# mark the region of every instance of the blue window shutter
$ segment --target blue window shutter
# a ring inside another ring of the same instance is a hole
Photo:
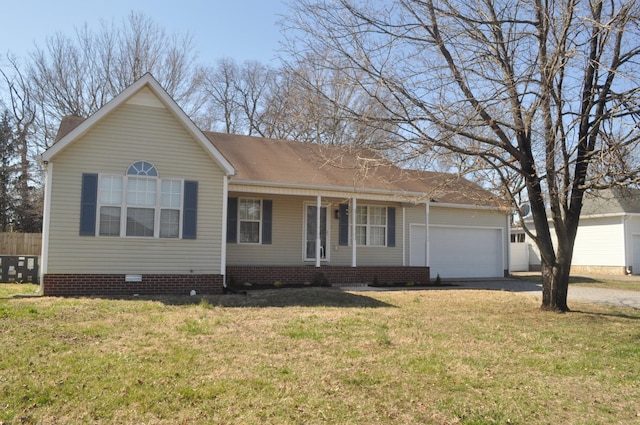
[[[272,244],[272,200],[263,200],[262,203],[263,210],[262,225],[262,244]]]
[[[393,207],[387,207],[387,227],[388,225],[387,231],[388,235],[387,246],[390,247],[396,247],[396,209]]]
[[[237,230],[238,208],[238,198],[230,197],[227,204],[227,242],[232,243],[237,242]]]
[[[339,246],[347,246],[349,241],[349,227],[348,208],[348,204],[339,204]]]
[[[184,188],[183,211],[183,228],[182,239],[196,239],[197,231],[197,215],[198,181],[184,181]]]
[[[81,198],[80,221],[80,228],[79,235],[95,236],[96,230],[96,215],[97,203],[98,181],[98,174],[91,174],[83,173],[82,177]]]

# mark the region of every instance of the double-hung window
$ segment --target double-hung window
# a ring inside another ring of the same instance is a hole
[[[130,166],[126,176],[101,175],[99,187],[99,209],[98,232],[100,236],[154,237],[165,238],[179,238],[181,233],[181,220],[183,205],[183,181],[176,179],[159,179],[156,168],[151,164],[144,161],[138,161]]]
[[[157,198],[157,188],[158,178],[139,177],[127,176],[126,181],[127,185],[126,207],[127,211],[126,224],[126,236],[153,237],[155,232],[155,221]]]
[[[262,211],[262,204],[260,199],[250,199],[240,198],[238,206],[239,236],[239,243],[251,243],[258,244],[260,243]]]
[[[364,246],[386,246],[387,224],[387,208],[376,206],[358,206],[356,209],[356,219],[355,236],[357,245]]]
[[[100,182],[100,196],[99,200],[101,205],[99,211],[99,236],[120,236],[120,226],[122,206],[123,180],[122,176],[102,176]]]

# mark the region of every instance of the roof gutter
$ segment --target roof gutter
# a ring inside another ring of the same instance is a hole
[[[288,183],[253,180],[231,179],[229,182],[230,185],[242,185],[262,187],[275,187],[308,190],[321,190],[338,192],[342,192],[350,194],[359,193],[366,193],[384,195],[393,195],[397,197],[398,193],[408,198],[426,198],[425,193],[419,192],[398,191],[383,189],[363,188],[343,186],[317,185],[313,185],[297,183]]]
[[[408,201],[415,205],[425,203],[429,198],[428,194],[421,192],[397,191],[383,189],[363,188],[339,186],[319,185],[312,185],[296,183],[289,183],[273,182],[254,180],[230,179],[229,182],[230,190],[232,190],[234,185],[241,185],[265,188],[280,188],[295,189],[303,191],[319,191],[340,192],[346,195],[361,194],[380,195],[391,196],[397,199],[399,198],[403,201]],[[486,206],[471,204],[441,203],[431,200],[430,204],[436,207],[484,210],[500,210],[504,208],[498,206]]]
[[[462,209],[488,210],[501,210],[505,208],[498,206],[485,206],[473,204],[465,204],[445,203],[441,203],[433,200],[430,204],[432,208],[433,207],[455,208]]]

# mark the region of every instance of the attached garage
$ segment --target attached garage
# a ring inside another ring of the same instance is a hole
[[[429,226],[429,238],[430,274],[433,279],[438,275],[443,278],[503,277],[503,238],[501,229],[491,228],[438,227]]]

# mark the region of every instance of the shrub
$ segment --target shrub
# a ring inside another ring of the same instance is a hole
[[[317,286],[327,286],[328,284],[328,280],[324,274],[325,273],[319,272],[314,275],[313,280],[313,284]]]

